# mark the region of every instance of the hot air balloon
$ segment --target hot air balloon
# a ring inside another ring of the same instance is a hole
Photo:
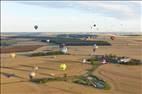
[[[99,47],[95,44],[94,43],[94,48],[98,48]]]
[[[82,63],[86,63],[87,62],[86,59],[83,59]]]
[[[104,58],[102,62],[100,63],[105,64],[107,63],[105,59]]]
[[[40,68],[37,66],[35,66],[34,69],[36,71]]]
[[[65,55],[67,53],[68,49],[65,47],[61,48],[60,47],[61,53],[62,51]]]
[[[29,75],[30,80],[32,80],[36,75],[36,73],[35,72],[31,72]]]
[[[92,28],[97,26],[96,25],[95,23],[92,27],[91,25],[91,29],[94,29]]]
[[[96,24],[95,24],[92,26],[96,27]]]
[[[12,58],[15,58],[16,56],[16,54],[14,53],[12,53],[10,54]]]
[[[115,36],[110,36],[110,39],[113,40],[115,39]]]
[[[36,31],[38,28],[38,26],[36,25],[34,27]]]
[[[96,50],[98,47],[95,43],[93,46],[93,53],[90,55],[94,55]]]
[[[61,64],[60,67],[61,70],[64,71],[66,70],[67,66],[66,64]]]
[[[48,39],[45,41],[49,43],[51,41]]]

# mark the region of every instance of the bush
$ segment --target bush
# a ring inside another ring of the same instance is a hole
[[[66,53],[64,53],[60,51],[51,51],[53,52],[49,52],[43,53],[45,52],[33,53],[28,56],[43,56],[56,55],[66,55],[64,54]],[[67,55],[68,55],[70,54],[66,54]]]
[[[125,63],[121,63],[119,64],[131,65],[141,65],[142,64],[141,60],[133,59],[132,58],[129,62]]]
[[[103,89],[107,90],[110,89],[110,86],[104,81],[98,78],[97,76],[93,75],[89,75],[85,76],[81,76],[77,79],[74,81],[72,82],[76,83],[89,86],[93,86],[94,88],[94,83],[96,85],[95,88]],[[89,77],[93,78],[89,80],[88,77]]]

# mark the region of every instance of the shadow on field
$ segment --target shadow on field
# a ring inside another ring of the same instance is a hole
[[[0,74],[1,74],[6,77],[8,78],[13,77],[23,79],[27,79],[25,78],[24,78],[15,74],[11,73],[0,72]]]
[[[47,61],[45,59],[44,63],[40,63],[40,64],[48,64],[48,63],[52,63],[52,64],[61,64],[61,63],[72,64],[72,63],[80,63],[81,64],[81,59],[74,59],[74,60],[54,60],[54,61],[52,60],[51,62],[49,62],[49,60]],[[46,63],[46,62],[48,62]]]
[[[19,69],[12,67],[7,67],[1,66],[1,68],[14,70],[24,71],[28,72],[32,70]]]
[[[73,94],[83,94],[80,92],[73,91],[70,89],[65,89],[56,87],[50,86],[50,88],[58,89],[59,90]]]
[[[21,81],[23,80],[19,81],[9,82],[4,83],[0,83],[2,85],[14,84],[18,83],[29,82],[28,80],[25,80]]]
[[[52,70],[56,70],[58,69],[44,67],[39,67],[39,69],[43,69]],[[19,65],[25,67],[34,68],[34,66],[26,65]]]

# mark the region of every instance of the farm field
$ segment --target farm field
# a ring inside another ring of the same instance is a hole
[[[45,93],[54,94],[142,94],[142,66],[119,65],[117,64],[108,64],[102,65],[96,69],[93,73],[99,77],[106,81],[111,85],[111,89],[109,90],[103,90],[77,84],[69,82],[63,81],[57,81],[49,82],[45,84],[37,84],[30,82],[29,83],[29,79],[28,75],[32,70],[34,66],[38,66],[40,68],[38,69],[36,77],[41,78],[46,77],[50,77],[53,73],[56,77],[61,76],[65,73],[59,69],[60,64],[63,63],[67,64],[67,68],[66,72],[68,76],[80,75],[86,73],[87,69],[91,68],[91,65],[87,64],[82,64],[82,59],[85,58],[89,58],[92,51],[93,46],[67,46],[69,50],[70,55],[60,55],[55,58],[51,56],[28,57],[20,54],[17,54],[16,58],[11,58],[9,53],[1,53],[1,68],[0,66],[1,72],[1,94],[47,94]],[[128,37],[123,37],[119,36],[114,40],[113,41],[107,38],[104,39],[112,44],[112,46],[101,46],[96,50],[96,54],[99,55],[110,54],[114,54],[120,56],[127,56],[136,59],[142,59],[142,44],[141,37],[139,36],[132,37],[126,36]],[[42,47],[38,47],[33,50],[36,51],[52,50],[50,46],[46,45],[42,45]],[[8,78],[4,75],[7,74],[13,74],[16,76]],[[58,50],[55,46],[54,50]]]

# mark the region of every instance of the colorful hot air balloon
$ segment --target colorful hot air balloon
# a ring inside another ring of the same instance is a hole
[[[37,24],[36,26],[35,24],[34,29],[37,30],[38,28]]]
[[[66,64],[61,64],[60,67],[61,70],[64,71],[66,70],[67,66]]]

